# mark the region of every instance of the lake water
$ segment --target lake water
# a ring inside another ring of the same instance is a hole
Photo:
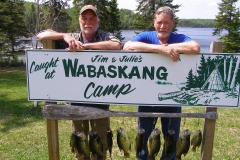
[[[210,44],[215,41],[218,41],[219,37],[217,36],[212,36],[213,28],[185,28],[179,27],[177,33],[182,34],[184,34],[190,37],[194,40],[198,42],[200,45],[201,49],[201,53],[209,53],[210,51]],[[122,43],[124,44],[127,41],[131,40],[135,35],[134,30],[122,30],[122,36],[125,37],[125,38]]]
[[[209,53],[210,49],[210,44],[214,41],[218,41],[219,36],[212,36],[213,28],[181,28],[183,27],[179,28],[178,29],[177,33],[182,34],[188,35],[188,36],[197,41],[200,45],[201,49],[201,53]],[[131,40],[136,34],[135,35],[134,30],[122,30],[122,36],[126,38],[122,41],[122,45],[123,44],[127,41]],[[32,37],[33,43],[35,47],[36,42],[35,37]],[[41,44],[39,44],[39,47],[41,47]]]

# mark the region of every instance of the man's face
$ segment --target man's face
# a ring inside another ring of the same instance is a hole
[[[162,13],[158,15],[156,15],[156,18],[154,20],[154,26],[157,33],[159,39],[167,39],[169,38],[173,28],[174,28],[175,22],[175,21],[171,19],[171,17],[169,13]]]
[[[96,32],[99,26],[99,20],[95,13],[94,12],[90,10],[87,10],[83,12],[79,17],[80,28],[83,33],[83,34],[94,35],[95,35]]]

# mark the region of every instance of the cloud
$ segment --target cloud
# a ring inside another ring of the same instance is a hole
[[[121,8],[128,9],[129,9],[133,11],[136,10],[138,4],[139,3],[135,1],[137,0],[117,0],[118,6],[121,10]]]
[[[217,6],[218,5],[217,2],[211,2],[206,5],[208,6]]]

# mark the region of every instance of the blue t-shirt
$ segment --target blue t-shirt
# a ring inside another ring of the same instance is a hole
[[[146,32],[142,32],[134,37],[131,41],[135,41],[142,42],[150,44],[160,44],[160,43],[158,39],[156,31],[144,31]],[[174,43],[178,43],[190,41],[192,40],[191,38],[183,34],[179,34],[172,32],[170,36],[170,37],[166,43],[170,44]]]

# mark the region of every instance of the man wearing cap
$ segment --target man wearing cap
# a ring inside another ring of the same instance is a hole
[[[117,38],[112,34],[108,32],[102,32],[98,30],[99,24],[100,24],[100,20],[98,16],[98,10],[94,6],[90,5],[86,5],[81,8],[79,17],[79,21],[81,32],[76,34],[61,33],[51,30],[47,30],[43,31],[36,36],[38,40],[46,39],[50,39],[55,41],[55,48],[60,49],[66,49],[70,51],[83,50],[85,49],[90,50],[121,50],[121,43],[118,38]],[[96,131],[100,137],[101,141],[103,144],[103,152],[104,154],[103,159],[106,160],[106,152],[108,148],[107,143],[106,129],[110,126],[110,118],[102,118],[100,119],[90,120],[92,130]],[[73,120],[72,125],[73,131],[84,131],[87,137],[89,131],[89,120]],[[75,105],[88,106],[109,110],[109,104],[95,104],[71,103],[71,105]],[[85,159],[84,155],[79,155],[75,148],[75,158],[78,160],[83,160]],[[97,160],[97,157],[92,155],[92,160]]]

